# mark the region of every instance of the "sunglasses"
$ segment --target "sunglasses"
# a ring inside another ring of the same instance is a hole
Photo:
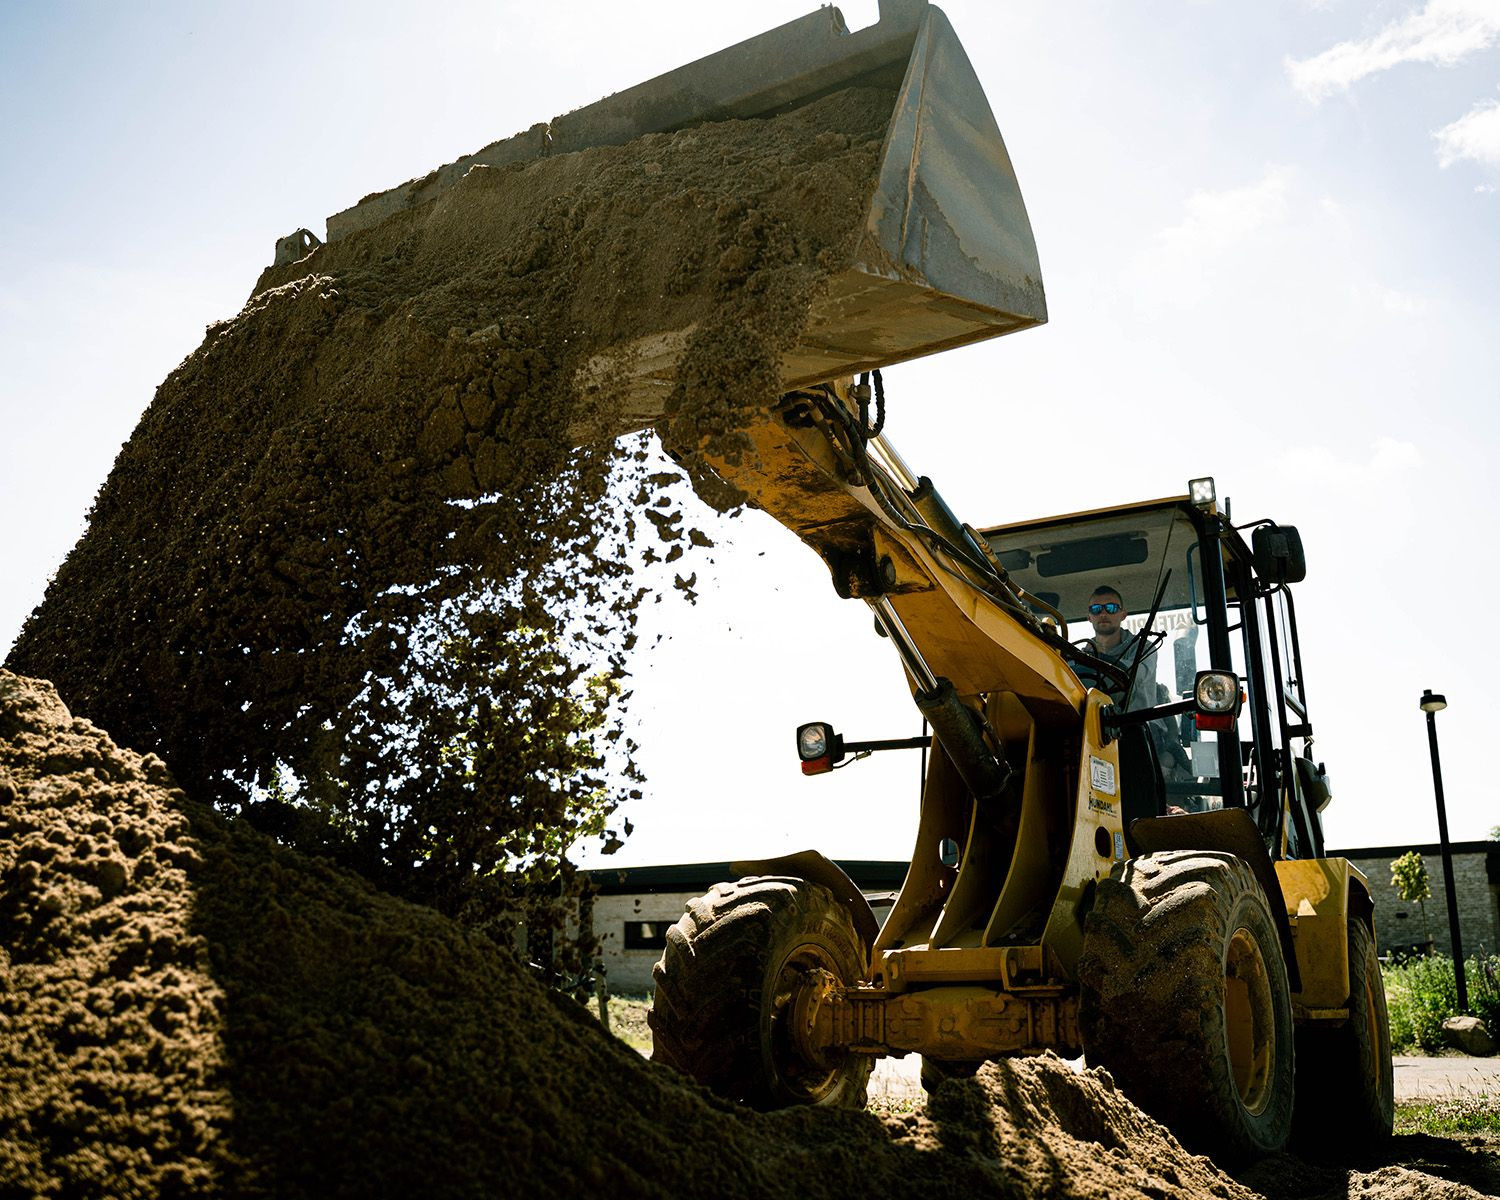
[[[1089,605],[1088,609],[1089,615],[1100,615],[1101,613],[1116,614],[1122,610],[1123,605],[1118,603],[1109,602],[1107,603],[1094,603]]]

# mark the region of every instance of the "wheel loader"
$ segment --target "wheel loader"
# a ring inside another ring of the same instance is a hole
[[[838,866],[816,852],[735,865],[739,876],[689,903],[655,969],[654,1057],[729,1098],[762,1108],[807,1104],[861,1106],[877,1058],[920,1054],[928,1083],[971,1072],[990,1057],[1053,1052],[1107,1068],[1126,1093],[1197,1148],[1236,1158],[1280,1150],[1300,1119],[1323,1141],[1380,1138],[1392,1129],[1392,1067],[1368,882],[1347,860],[1324,857],[1320,815],[1332,792],[1314,745],[1292,590],[1306,572],[1298,530],[1263,518],[1236,525],[1205,476],[1181,496],[980,529],[958,520],[929,479],[911,470],[885,436],[884,367],[1043,323],[1047,316],[1037,252],[1016,176],[983,90],[946,16],[922,0],[882,0],[878,23],[854,32],[828,7],[484,150],[328,219],[330,241],[425,204],[474,166],[514,163],[719,119],[771,117],[853,84],[886,87],[893,103],[857,251],[831,275],[782,363],[782,396],[744,430],[754,451],[715,464],[722,475],[822,557],[839,597],[864,604],[902,665],[931,738],[916,840],[905,882],[884,925]],[[657,421],[691,328],[663,328],[599,358],[620,382],[614,394],[633,428]],[[891,743],[848,742],[824,721],[796,731],[802,771],[812,776]],[[1097,593],[1122,606],[1133,653],[1115,657],[1082,638]],[[303,229],[277,243],[279,264],[317,252],[318,240]]]

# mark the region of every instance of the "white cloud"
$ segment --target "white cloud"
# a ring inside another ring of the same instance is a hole
[[[1439,165],[1445,168],[1461,160],[1468,159],[1485,166],[1500,167],[1500,100],[1479,103],[1464,116],[1434,133],[1438,146]]]
[[[1424,297],[1377,283],[1355,284],[1352,290],[1355,301],[1371,304],[1387,314],[1403,317],[1425,315],[1431,307],[1428,300]]]
[[[1313,102],[1349,88],[1366,77],[1411,61],[1449,66],[1500,41],[1500,4],[1493,0],[1427,0],[1421,9],[1395,21],[1367,39],[1340,43],[1310,58],[1285,62],[1293,87]]]
[[[1414,496],[1425,464],[1423,453],[1414,443],[1382,435],[1373,441],[1362,458],[1352,447],[1335,448],[1324,445],[1291,446],[1275,460],[1274,467],[1280,478],[1277,491],[1286,499],[1288,511],[1316,512],[1332,501],[1352,505],[1361,510],[1368,527],[1380,528],[1382,538],[1394,543],[1414,529],[1421,507]],[[1357,548],[1363,539],[1357,536],[1341,547],[1329,547],[1329,566],[1339,566],[1348,557],[1356,560],[1366,552]],[[1359,397],[1350,397],[1355,406]]]
[[[1189,261],[1213,257],[1241,244],[1256,231],[1280,220],[1287,212],[1287,195],[1291,174],[1286,168],[1271,165],[1258,182],[1244,187],[1214,192],[1198,191],[1186,201],[1184,219],[1177,225],[1161,231],[1154,237],[1158,251],[1170,259]]]
[[[1253,184],[1217,191],[1198,191],[1185,198],[1178,223],[1154,232],[1131,257],[1125,285],[1136,303],[1150,309],[1165,305],[1175,308],[1191,307],[1224,288],[1229,278],[1242,279],[1256,271],[1256,264],[1280,253],[1275,249],[1285,240],[1294,191],[1294,175],[1289,169],[1272,165]]]
[[[1377,487],[1387,489],[1403,478],[1421,469],[1424,463],[1423,455],[1414,443],[1382,435],[1371,444],[1367,456],[1363,460],[1344,457],[1339,451],[1323,445],[1291,446],[1277,458],[1276,466],[1284,476],[1315,482],[1325,494],[1363,494],[1369,489]]]

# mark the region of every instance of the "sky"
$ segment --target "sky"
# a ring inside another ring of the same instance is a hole
[[[1498,711],[1485,663],[1497,577],[1494,459],[1500,428],[1500,0],[954,0],[944,5],[992,105],[1020,180],[1041,258],[1050,314],[1047,326],[887,370],[888,437],[969,524],[983,526],[1180,493],[1190,477],[1213,474],[1238,523],[1266,516],[1300,528],[1309,566],[1296,596],[1316,749],[1335,785],[1324,825],[1331,848],[1420,845],[1438,838],[1422,689],[1448,696],[1438,720],[1450,837],[1484,839],[1500,817],[1486,746]],[[83,529],[90,502],[161,379],[201,342],[206,325],[237,313],[280,237],[436,165],[810,11],[811,0],[517,4],[498,2],[27,3],[0,1],[0,654]],[[850,738],[904,737],[920,731],[899,664],[860,603],[838,601],[816,556],[754,512],[716,527],[720,546],[699,564],[699,603],[672,596],[647,612],[631,707],[649,786],[623,813],[635,826],[613,865],[722,860],[817,848],[837,858],[905,859],[917,827],[917,755],[893,752],[817,779],[800,776],[792,746],[799,722],[828,719]],[[840,6],[855,29],[877,19],[874,0]]]

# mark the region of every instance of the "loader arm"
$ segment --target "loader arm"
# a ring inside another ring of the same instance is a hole
[[[969,698],[1002,691],[1013,692],[1038,709],[1078,718],[1086,692],[1066,662],[1067,640],[985,554],[984,546],[950,516],[928,480],[916,479],[884,438],[864,438],[848,381],[787,396],[776,410],[764,413],[747,431],[755,450],[735,463],[715,462],[715,469],[822,557],[841,596],[866,600],[901,654],[915,690],[930,688],[935,679],[949,679],[959,696]]]

